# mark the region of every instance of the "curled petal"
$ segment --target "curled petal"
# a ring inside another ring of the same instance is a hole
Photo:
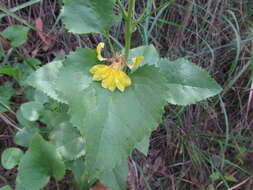
[[[105,45],[103,42],[100,42],[97,47],[96,49],[97,53],[97,57],[99,61],[103,61],[106,60],[106,59],[102,57],[101,52]]]

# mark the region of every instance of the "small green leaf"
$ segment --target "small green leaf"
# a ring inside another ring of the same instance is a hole
[[[17,186],[23,186],[27,190],[41,190],[49,181],[51,175],[57,178],[55,179],[60,179],[64,176],[65,172],[65,168],[64,163],[59,155],[56,151],[56,148],[51,144],[43,139],[40,135],[36,135],[33,139],[30,146],[28,150],[22,158],[18,170],[18,175]]]
[[[59,71],[62,66],[62,65],[61,61],[54,61],[56,62],[47,63],[49,64],[43,66],[28,77],[27,81],[27,84],[41,91],[53,99],[63,103],[66,103],[66,101],[59,93],[56,89],[55,84],[55,80],[57,79]]]
[[[69,121],[69,114],[68,116],[67,111],[65,112],[59,112],[55,110],[54,111],[46,110],[45,110],[42,115],[40,121],[41,121],[45,123],[46,123],[48,128],[53,129],[57,127],[62,123],[68,121]]]
[[[37,102],[41,102],[39,103],[43,104],[49,101],[49,100],[48,96],[41,91],[37,90],[35,90],[34,96],[34,100]]]
[[[11,105],[11,101],[10,100],[13,95],[15,95],[16,90],[12,87],[12,83],[6,82],[4,84],[0,86],[0,113],[3,112],[9,111],[10,105]]]
[[[14,64],[14,67],[18,69],[20,73],[19,80],[19,84],[22,86],[27,86],[26,81],[27,77],[31,75],[34,71],[35,69],[39,68],[40,63],[41,64],[40,60],[33,58],[26,58],[22,63],[18,63]]]
[[[37,123],[35,122],[29,121],[26,119],[24,117],[22,113],[20,107],[16,112],[16,117],[18,121],[18,123],[20,127],[20,128],[29,127],[35,127],[35,128],[37,127]]]
[[[86,1],[80,0],[64,0],[64,6],[62,12],[62,18],[66,28],[71,32],[79,34],[94,33],[104,33],[109,30],[112,25],[116,23],[118,19],[117,18],[113,11],[115,0],[84,0]]]
[[[21,46],[23,44],[27,41],[27,36],[29,29],[29,28],[19,25],[13,25],[7,28],[2,32],[2,36],[7,39],[11,41],[11,45],[15,47]]]
[[[102,88],[100,83],[92,81],[92,76],[89,70],[97,61],[96,52],[88,49],[79,49],[76,53],[70,54],[63,67],[60,71],[58,80],[56,83],[59,90],[63,93],[69,104],[70,109],[71,121],[78,128],[85,139],[86,143],[86,169],[91,179],[101,174],[114,168],[129,156],[134,148],[147,136],[156,128],[161,119],[163,111],[163,107],[166,103],[166,91],[165,80],[157,68],[150,65],[145,65],[129,76],[132,80],[132,85],[123,93],[116,91],[112,93],[106,89]]]
[[[22,157],[24,153],[18,148],[9,148],[5,150],[4,151],[2,154],[1,158],[2,166],[6,169],[11,169],[15,167],[15,166],[19,164],[20,160]]]
[[[213,172],[210,176],[211,179],[215,181],[220,179],[221,177],[219,172]]]
[[[160,64],[160,69],[164,76],[166,76],[168,89],[167,94],[167,101],[172,104],[185,105],[192,104],[216,95],[221,92],[221,88],[214,79],[211,78],[207,72],[196,65],[183,58],[174,61],[170,61],[166,59],[162,59],[159,64]]]
[[[238,182],[238,181],[234,176],[227,174],[226,173],[224,177],[227,181],[234,182]]]
[[[21,108],[21,112],[23,116],[23,117],[29,121],[35,121],[39,119],[40,114],[43,109],[43,105],[41,103],[37,102],[33,101],[35,102],[30,102],[22,104],[20,110]]]
[[[11,76],[18,81],[19,81],[21,73],[20,72],[18,69],[12,66],[0,66],[0,74],[2,74],[6,75]]]
[[[50,133],[50,137],[49,137],[52,143],[55,144],[57,152],[61,154],[66,160],[71,160],[76,159],[85,154],[85,145],[84,140],[81,136],[78,130],[69,123],[67,122],[63,122],[65,123],[62,123],[58,126],[54,128],[54,130]]]
[[[76,159],[78,160],[74,160],[66,162],[66,166],[70,169],[71,169],[74,176],[75,183],[76,183],[79,189],[85,189],[83,188],[82,187],[82,177],[85,171],[85,167],[84,160],[80,159]]]
[[[39,129],[36,127],[32,126],[28,126],[21,129],[21,130],[17,132],[14,138],[15,143],[21,146],[28,147],[30,144],[34,136],[38,134],[39,133]]]

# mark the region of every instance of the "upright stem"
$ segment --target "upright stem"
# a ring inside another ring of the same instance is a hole
[[[133,22],[132,17],[135,6],[135,0],[128,0],[128,11],[127,16],[125,20],[126,31],[125,34],[125,56],[124,54],[125,60],[127,60],[129,55],[129,51],[131,47],[131,42],[132,30],[132,26]]]

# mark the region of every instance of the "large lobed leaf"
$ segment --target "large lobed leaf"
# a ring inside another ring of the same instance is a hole
[[[104,33],[109,30],[109,29],[112,25],[116,23],[117,19],[116,15],[114,15],[113,10],[115,0],[73,0],[64,0],[64,6],[62,10],[62,18],[66,28],[71,32],[79,34],[92,33]]]
[[[221,92],[221,88],[214,79],[213,80],[207,72],[196,65],[185,59],[181,58],[174,61],[170,61],[167,59],[163,59],[159,62],[160,70],[167,79],[167,85],[168,89],[167,96],[167,100],[169,103],[181,105],[189,105],[216,95]]]
[[[167,59],[160,59],[159,55],[156,50],[151,44],[147,46],[142,46],[135,48],[130,51],[130,58],[142,55],[144,58],[142,65],[150,64],[160,68],[160,72],[164,75],[167,80],[167,99],[168,103],[180,105],[189,105],[216,95],[222,90],[215,80],[211,78],[207,72],[196,65],[187,60],[183,58],[178,59],[174,61],[171,61]]]
[[[125,90],[124,94],[118,91],[111,92],[106,89],[102,88],[100,83],[92,81],[92,75],[88,72],[92,66],[97,63],[96,52],[92,50],[84,49],[80,49],[75,53],[70,54],[64,66],[60,71],[57,86],[69,103],[71,119],[72,123],[79,128],[86,141],[86,166],[87,172],[90,178],[97,177],[106,171],[110,170],[127,158],[135,146],[153,131],[160,121],[165,103],[165,94],[166,90],[165,81],[158,69],[153,66],[147,65],[130,75],[133,85]]]

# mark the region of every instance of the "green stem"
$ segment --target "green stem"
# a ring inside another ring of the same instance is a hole
[[[112,54],[115,55],[116,53],[111,40],[110,37],[109,32],[106,34],[106,38],[107,40]]]
[[[126,31],[125,34],[125,56],[124,54],[125,60],[127,60],[129,55],[129,51],[131,47],[131,43],[132,29],[133,20],[132,19],[133,12],[135,8],[135,0],[128,0],[128,11],[127,16],[125,20]]]
[[[117,4],[118,4],[121,11],[123,15],[123,18],[126,19],[127,15],[127,13],[121,1],[122,0],[117,0]]]

